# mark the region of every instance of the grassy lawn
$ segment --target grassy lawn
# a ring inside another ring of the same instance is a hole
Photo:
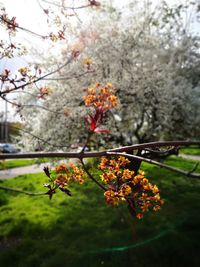
[[[30,165],[37,164],[45,162],[49,162],[51,160],[49,159],[14,159],[12,160],[1,160],[0,163],[0,170],[8,169],[10,168],[21,167]]]
[[[142,220],[138,221],[129,215],[126,205],[113,208],[105,204],[102,191],[89,181],[82,185],[73,185],[71,189],[74,196],[70,197],[57,192],[50,202],[47,196],[31,197],[20,194],[0,192],[0,267],[7,267],[19,266],[24,267],[95,267],[99,266],[114,267],[145,267],[200,266],[199,252],[200,248],[200,232],[199,228],[200,222],[200,180],[187,178],[157,167],[143,164],[143,168],[148,174],[149,179],[158,185],[161,190],[161,196],[165,199],[165,203],[160,212],[147,214]],[[1,181],[2,185],[15,187],[36,192],[44,190],[42,184],[47,181],[43,174],[34,174],[21,176],[9,180]],[[175,166],[181,166],[185,168],[191,168],[195,162],[171,158],[167,161]]]
[[[189,147],[181,148],[179,151],[179,153],[191,155],[196,155],[200,156],[200,147],[198,146],[193,146]]]

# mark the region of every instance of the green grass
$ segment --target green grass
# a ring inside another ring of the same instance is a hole
[[[200,147],[196,146],[193,146],[189,147],[181,148],[179,151],[179,153],[191,155],[195,155],[200,156]]]
[[[0,170],[3,170],[17,167],[21,167],[30,165],[37,164],[45,162],[49,162],[51,160],[47,159],[15,159],[13,160],[1,160],[0,163]]]
[[[199,228],[200,222],[200,180],[188,178],[151,165],[143,164],[143,168],[152,182],[157,184],[161,190],[161,194],[166,202],[159,213],[148,213],[140,222],[129,215],[126,204],[115,208],[110,207],[105,204],[102,191],[89,181],[82,185],[73,185],[71,189],[74,196],[70,197],[58,192],[50,202],[47,196],[31,197],[25,195],[0,191],[0,267],[7,267],[15,266],[24,267],[96,267],[100,266],[113,267],[147,267],[200,266],[199,252],[200,246],[200,232]],[[5,186],[15,187],[36,192],[44,190],[42,184],[47,181],[43,174],[31,174],[0,182]],[[190,169],[194,162],[170,158],[168,163]]]

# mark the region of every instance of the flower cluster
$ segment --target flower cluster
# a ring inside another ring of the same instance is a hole
[[[4,69],[2,73],[0,75],[0,80],[2,80],[2,82],[7,81],[10,74],[10,70],[6,69]]]
[[[85,118],[85,120],[89,125],[89,132],[104,133],[109,131],[105,129],[100,129],[99,127],[102,123],[104,114],[109,110],[116,107],[118,103],[118,99],[117,98],[114,94],[114,89],[112,83],[108,83],[104,86],[101,86],[100,83],[97,83],[93,86],[87,89],[87,95],[83,97],[85,104],[87,107],[91,107],[93,110],[93,114],[89,114],[89,118]]]
[[[27,50],[24,46],[19,43],[18,44],[10,42],[7,42],[3,40],[0,40],[0,52],[1,58],[12,58],[17,56],[21,56],[27,54]]]
[[[48,37],[49,37],[51,41],[56,42],[59,40],[64,40],[65,38],[65,34],[63,30],[60,30],[56,33],[51,32]]]
[[[67,186],[72,182],[78,182],[79,184],[83,184],[84,180],[85,173],[82,168],[74,165],[75,164],[70,164],[68,167],[66,163],[61,163],[57,165],[56,166],[52,173],[50,173],[49,167],[45,167],[44,170],[45,174],[49,177],[50,181],[50,183],[46,184],[44,184],[44,186],[49,188],[48,192],[47,193],[51,199],[53,194],[55,193],[57,188],[58,188],[63,192],[70,196],[71,196],[71,192],[70,191],[66,186]]]
[[[101,3],[95,0],[88,0],[90,4],[90,6],[94,7],[98,7],[102,4]]]
[[[4,14],[0,16],[0,21],[6,26],[7,30],[11,33],[15,33],[18,26],[19,26],[17,22],[16,21],[16,17],[12,17],[11,20],[5,12]]]
[[[87,95],[83,97],[86,106],[90,106],[96,108],[96,109],[100,109],[104,112],[105,112],[110,109],[116,107],[118,102],[117,98],[114,94],[114,88],[112,84],[113,83],[108,83],[104,86],[101,86],[100,83],[97,83],[93,86],[88,88],[87,93]]]
[[[53,181],[60,185],[65,184],[65,185],[69,183],[70,182],[75,181],[79,183],[79,184],[83,184],[84,180],[84,176],[85,174],[82,168],[78,167],[71,163],[69,167],[65,163],[61,163],[55,167],[55,171],[57,175],[55,180]]]
[[[37,97],[44,99],[45,99],[45,96],[48,96],[50,94],[51,90],[48,86],[42,86],[44,87],[40,87],[39,90],[39,96]]]
[[[90,70],[91,66],[93,62],[91,58],[84,58],[84,61],[83,59],[82,64],[87,67],[85,68],[88,70]]]
[[[163,204],[163,200],[160,197],[159,190],[156,185],[152,185],[146,177],[144,172],[140,170],[135,175],[134,171],[128,169],[127,166],[130,162],[127,158],[121,156],[114,159],[110,158],[102,157],[100,163],[98,167],[102,172],[101,179],[107,186],[107,190],[104,194],[106,202],[114,206],[114,205],[124,201],[128,202],[131,213],[139,219],[143,218],[143,214],[151,209],[155,211],[160,210],[160,206]]]

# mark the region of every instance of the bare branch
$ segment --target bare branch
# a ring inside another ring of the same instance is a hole
[[[24,31],[36,36],[41,38],[43,39],[47,37],[48,36],[44,36],[30,30],[20,26],[16,24],[15,27],[16,28]],[[7,20],[2,16],[0,16],[0,21],[1,21],[7,24],[8,25],[13,26],[13,23],[8,20]]]
[[[194,173],[197,168],[199,164],[199,162],[196,162],[190,172],[187,173]]]
[[[10,191],[13,192],[20,193],[32,196],[39,196],[47,194],[45,193],[47,192],[36,193],[25,191],[18,189],[8,187],[2,186],[0,184],[0,190]]]
[[[26,130],[22,129],[22,128],[11,125],[8,126],[15,129],[16,129],[23,132],[24,133],[28,134],[34,138],[40,141],[44,144],[46,144],[52,147],[59,148],[69,148],[69,146],[63,145],[65,144],[61,145],[56,145],[52,143],[50,143],[50,142],[46,140],[41,138],[41,137],[35,135]]]
[[[42,2],[49,3],[47,4],[53,5],[57,7],[65,9],[69,9],[73,10],[78,9],[86,8],[91,6],[91,4],[89,4],[81,6],[74,7],[68,6],[64,6],[51,1],[46,0],[42,0]]]
[[[65,80],[76,79],[85,75],[89,73],[94,73],[94,70],[89,70],[91,71],[87,71],[76,75],[72,75],[64,77],[60,76],[62,77],[45,78],[42,80],[57,80],[55,81],[59,80],[57,81],[61,80]]]
[[[24,108],[30,108],[32,107],[42,109],[50,112],[56,114],[60,115],[64,115],[65,116],[64,112],[60,112],[55,110],[52,110],[44,106],[35,104],[26,104],[20,105],[22,104],[16,104],[19,108],[20,106],[20,110],[22,110]]]
[[[20,153],[16,154],[12,153],[8,154],[0,154],[0,159],[23,158],[41,158],[45,157],[50,158],[56,157],[77,158],[79,159],[88,158],[100,157],[108,155],[108,153],[114,153],[127,152],[135,150],[141,150],[149,147],[170,146],[170,145],[177,146],[179,146],[200,145],[200,142],[196,141],[167,141],[165,142],[155,142],[143,144],[140,144],[128,146],[107,150],[96,152],[41,152],[43,153],[38,152],[32,153],[33,152],[28,153],[24,153],[20,154]]]
[[[137,149],[144,150],[148,148],[152,148],[166,146],[182,146],[199,145],[200,147],[200,141],[160,141],[158,142],[154,142],[139,144],[128,146],[127,146],[116,148],[109,150],[109,152],[128,152],[134,150],[139,150]]]
[[[66,62],[62,65],[54,70],[40,77],[35,79],[35,80],[30,81],[18,86],[16,86],[12,88],[4,90],[0,92],[0,96],[10,93],[10,92],[15,91],[19,89],[23,88],[27,86],[38,82],[49,76],[54,74],[58,72],[63,68],[66,66],[72,61],[73,57],[71,55]]]
[[[104,186],[97,181],[89,171],[85,164],[84,163],[83,159],[80,159],[80,160],[82,164],[83,168],[87,174],[90,179],[95,183],[102,189],[105,191],[107,190]]]

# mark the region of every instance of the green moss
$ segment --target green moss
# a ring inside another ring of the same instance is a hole
[[[27,166],[35,164],[38,164],[51,161],[51,159],[44,158],[42,159],[22,159],[6,160],[0,160],[0,170],[8,169],[11,168]]]

